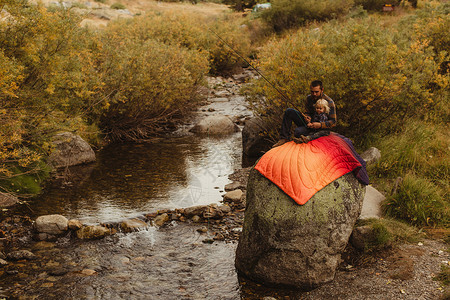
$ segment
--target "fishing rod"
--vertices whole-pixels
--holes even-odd
[[[268,83],[281,95],[284,100],[290,104],[295,107],[295,106],[292,102],[289,97],[288,97],[281,91],[270,81],[258,70],[232,47],[221,37],[214,31],[212,29],[208,28],[208,30],[212,32],[213,34],[217,36],[217,38],[230,48],[231,50],[254,70]],[[297,108],[297,110],[303,117],[304,118],[300,118],[306,127],[308,125],[305,123],[306,117],[306,115],[299,110]]]

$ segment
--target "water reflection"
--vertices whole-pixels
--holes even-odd
[[[73,218],[78,218],[85,222],[90,223],[113,221],[134,216],[157,209],[185,207],[194,205],[214,203],[220,201],[223,187],[229,182],[228,175],[241,166],[241,133],[236,134],[223,138],[188,136],[176,138],[165,139],[158,143],[126,144],[111,145],[100,151],[97,156],[98,160],[94,165],[83,167],[85,174],[80,177],[71,176],[72,186],[64,185],[58,181],[47,187],[44,193],[29,204],[35,215],[58,213]],[[71,175],[77,175],[76,171],[70,171]]]

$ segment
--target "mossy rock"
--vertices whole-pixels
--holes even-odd
[[[273,183],[254,169],[250,173],[247,188],[247,206],[245,215],[243,231],[237,248],[235,265],[240,273],[258,282],[270,285],[285,285],[305,290],[309,290],[333,280],[340,259],[340,255],[347,243],[361,211],[365,189],[351,173],[344,175],[331,183],[318,192],[303,206],[297,204]]]

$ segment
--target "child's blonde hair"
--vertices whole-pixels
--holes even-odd
[[[317,100],[317,101],[314,105],[314,107],[324,107],[325,109],[325,113],[327,113],[327,115],[330,111],[330,109],[328,105],[328,101],[322,98],[322,99]]]

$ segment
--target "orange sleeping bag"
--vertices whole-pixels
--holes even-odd
[[[354,156],[352,150],[346,142],[336,135],[332,134],[312,141],[306,144],[297,144],[292,141],[278,147],[272,149],[263,155],[254,168],[280,188],[297,203],[301,205],[305,204],[315,193],[333,181],[361,166],[361,164]]]

